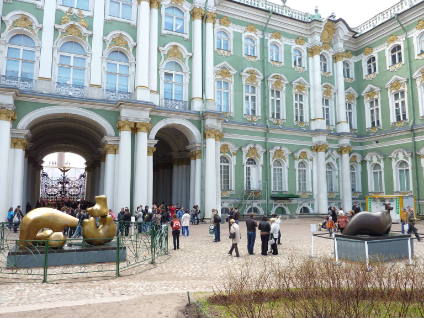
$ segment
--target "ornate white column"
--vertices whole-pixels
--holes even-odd
[[[119,209],[127,207],[130,208],[131,203],[130,199],[131,181],[132,174],[131,173],[131,130],[135,123],[128,121],[118,121],[118,128],[120,132],[119,151],[119,157],[117,173],[117,191],[116,202],[115,207]]]
[[[317,213],[319,210],[318,191],[318,183],[317,176],[318,178],[317,167],[317,155],[314,151],[314,154],[312,162],[312,176],[313,188],[314,208],[314,213]]]
[[[148,133],[151,128],[151,124],[147,122],[135,122],[136,140],[134,166],[135,171],[134,178],[133,206],[134,207],[141,205],[145,206],[148,201],[147,194],[148,196],[148,186],[147,182],[148,178],[148,166],[147,149],[148,145],[147,141]]]
[[[158,82],[157,76],[158,74],[158,64],[157,60],[158,52],[158,30],[159,26],[158,19],[158,9],[160,5],[160,0],[150,0],[150,33],[149,38],[150,42],[149,49],[149,77],[150,97],[150,101],[156,105],[160,104],[159,103],[159,97],[157,81]]]
[[[44,0],[43,17],[43,24],[42,29],[41,44],[40,61],[38,78],[43,79],[50,80],[52,76],[52,57],[53,53],[54,33],[55,18],[56,8],[56,0]]]
[[[210,219],[212,209],[217,208],[216,179],[216,154],[215,141],[216,129],[206,129],[205,132],[206,143],[205,164],[204,170],[205,172],[204,184],[205,202],[205,217]]]
[[[352,151],[352,147],[349,145],[340,145],[339,150],[340,155],[341,153],[341,157],[342,191],[341,190],[342,197],[342,204],[344,212],[352,210],[352,190],[351,186],[350,163],[350,152]]]
[[[149,45],[150,23],[150,5],[148,0],[138,0],[137,19],[137,38],[136,61],[136,98],[139,100],[150,101],[149,74]]]
[[[157,142],[156,140],[149,140],[149,143],[147,151],[147,164],[148,168],[147,189],[147,205],[152,208],[153,200],[153,156],[156,149],[154,146]]]
[[[312,119],[316,118],[315,113],[314,105],[315,97],[315,92],[313,88],[317,85],[314,84],[314,67],[313,58],[311,50],[309,50],[308,53],[309,76],[310,92],[309,91],[310,96],[310,104],[309,109],[310,107],[310,113],[311,125],[314,125],[311,123],[313,123]]]
[[[203,71],[202,58],[202,18],[205,11],[201,8],[196,7],[192,9],[193,29],[193,44],[192,67],[192,99],[191,108],[198,111],[202,109],[203,95],[202,97],[203,91],[202,85],[203,81],[202,76]]]
[[[216,208],[218,211],[220,215],[221,212],[221,191],[220,170],[220,155],[221,141],[223,137],[223,133],[217,130],[215,136],[215,160],[216,168],[215,166],[216,176]]]
[[[85,170],[86,172],[86,185],[85,198],[86,200],[90,200],[91,199],[92,191],[92,166],[87,161],[87,165]]]
[[[312,106],[314,109],[313,113],[315,117],[312,118],[311,129],[326,129],[325,119],[324,119],[322,107],[322,93],[321,80],[320,61],[320,57],[321,47],[316,45],[312,47],[308,50],[309,56],[312,57],[312,66],[313,84],[311,88],[313,91],[312,95],[313,97],[311,108]]]
[[[328,148],[328,144],[321,143],[313,146],[312,151],[316,152],[317,162],[317,185],[318,207],[318,213],[326,213],[328,209],[328,196],[327,191],[326,168],[326,152]]]
[[[12,138],[11,143],[14,153],[14,159],[13,180],[13,184],[11,193],[12,197],[12,205],[15,209],[19,205],[23,208],[23,200],[24,178],[24,166],[25,150],[27,143],[25,139],[19,138]]]
[[[103,32],[105,20],[105,0],[94,0],[93,24],[92,45],[91,67],[90,78],[90,86],[98,87],[100,88],[102,84],[102,66],[103,44]]]
[[[202,165],[201,154],[201,150],[199,149],[200,150],[196,150],[195,157],[195,175],[194,196],[194,205],[198,205],[200,208],[201,204],[201,177]]]
[[[337,124],[336,129],[337,127],[337,132],[349,132],[350,128],[349,129],[349,124],[347,120],[346,110],[345,93],[345,87],[343,69],[343,60],[346,56],[347,52],[339,52],[334,55],[335,65],[335,73],[336,94]]]
[[[98,195],[103,195],[105,190],[104,183],[105,165],[105,159],[103,155],[100,161],[99,179]]]
[[[205,88],[206,108],[209,110],[215,110],[214,74],[214,26],[216,15],[214,12],[206,12],[205,41]]]
[[[11,122],[15,117],[14,111],[7,109],[2,108],[0,111],[0,176],[0,220],[4,221],[9,207],[8,190],[8,178],[10,166],[9,159],[10,139],[10,135]]]
[[[195,192],[196,172],[196,151],[192,151],[190,154],[190,194],[189,207],[187,207],[191,209],[194,206],[195,202]]]
[[[114,205],[115,181],[115,160],[118,148],[118,145],[108,144],[105,147],[105,152],[104,175],[104,193],[107,198],[109,208],[113,209]],[[119,212],[118,210],[114,212]]]

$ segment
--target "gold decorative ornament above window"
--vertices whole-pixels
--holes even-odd
[[[273,160],[278,159],[286,160],[286,156],[283,150],[282,149],[278,149],[274,151]]]
[[[378,92],[374,91],[370,91],[366,93],[365,96],[368,99],[374,99],[378,97]]]
[[[229,153],[231,152],[228,144],[222,144],[220,147],[220,153],[227,154],[225,153]]]
[[[397,91],[404,88],[404,83],[398,80],[397,80],[393,82],[392,82],[389,87],[391,91]]]
[[[255,71],[251,70],[247,71],[248,75],[249,74],[247,78],[246,79],[246,83],[254,85],[256,85],[258,80],[257,73]]]
[[[231,25],[231,22],[229,18],[225,16],[225,17],[220,18],[219,21],[220,25],[227,27]]]
[[[424,30],[424,20],[419,20],[416,26],[416,30]]]
[[[171,0],[172,5],[173,4],[182,5],[184,2],[184,0]]]
[[[345,96],[346,101],[350,102],[354,102],[356,98],[354,94],[352,93],[347,93]]]
[[[11,26],[13,28],[24,28],[33,31],[34,26],[32,20],[28,17],[25,15],[21,15],[15,20],[14,20]]]
[[[128,42],[122,34],[120,34],[116,36],[111,40],[109,47],[121,47],[127,49],[129,49],[129,45]]]
[[[299,159],[304,159],[302,160],[308,159],[308,155],[307,152],[303,151],[304,152],[300,152],[298,158]]]
[[[301,45],[302,46],[306,43],[305,39],[301,37],[297,37],[295,40],[295,42],[297,45]]]
[[[247,158],[254,158],[259,159],[260,157],[258,151],[256,147],[250,147],[247,152],[246,157]]]
[[[224,67],[217,70],[216,75],[223,78],[231,78],[232,76],[231,71]]]
[[[175,58],[181,60],[183,59],[183,55],[180,49],[177,45],[173,45],[168,49],[167,56],[171,58]]]
[[[295,87],[295,92],[298,93],[305,93],[306,91],[306,86],[302,84],[296,84]]]
[[[366,49],[365,47],[363,54],[366,56],[373,54],[374,50],[373,48],[367,47]]]
[[[248,25],[245,30],[247,31],[245,32],[256,33],[257,31],[257,30],[255,26],[253,25]]]
[[[75,36],[81,38],[83,37],[81,30],[74,24],[72,24],[66,28],[64,32],[64,35],[67,36],[67,35],[71,36]]]
[[[399,39],[397,35],[393,35],[389,36],[389,37],[386,42],[387,42],[388,46],[389,45],[397,41],[399,40],[397,39]]]
[[[326,97],[332,97],[333,95],[333,88],[329,85],[324,85],[323,88],[323,96]]]
[[[328,20],[326,24],[324,26],[323,30],[321,34],[321,41],[323,44],[323,48],[327,50],[330,48],[330,45],[332,41],[336,30],[336,26],[334,22],[329,20]]]
[[[281,40],[282,38],[282,36],[280,32],[273,32],[271,35],[271,39]]]

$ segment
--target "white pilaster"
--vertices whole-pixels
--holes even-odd
[[[136,98],[139,100],[150,101],[149,76],[149,44],[150,22],[150,6],[148,0],[138,0],[137,21],[137,35],[136,64]]]
[[[223,135],[219,132],[218,131],[215,137],[215,162],[216,182],[216,208],[219,212],[220,214],[221,210],[221,191],[220,170],[220,154],[221,140]]]
[[[104,195],[105,191],[104,183],[105,171],[105,162],[103,157],[100,163],[100,169],[99,182],[98,195]]]
[[[314,155],[312,162],[312,171],[313,179],[312,177],[313,184],[313,188],[314,208],[314,213],[317,213],[319,210],[318,191],[318,182],[317,177],[318,179],[317,166],[317,156],[315,152]]]
[[[201,200],[201,175],[202,167],[201,152],[199,149],[196,153],[195,168],[195,177],[194,196],[194,205],[198,205],[200,208]]]
[[[216,208],[217,201],[216,186],[216,165],[215,161],[216,159],[216,155],[215,140],[216,130],[210,129],[205,130],[206,143],[205,164],[204,172],[205,171],[204,185],[205,201],[205,217],[210,219],[212,209]]]
[[[150,101],[156,105],[160,104],[159,103],[159,97],[157,81],[158,81],[157,77],[158,71],[157,65],[158,43],[158,14],[159,0],[150,0],[150,34],[149,41],[150,39],[149,52],[149,79],[150,97]]]
[[[190,165],[190,192],[189,207],[187,208],[191,209],[194,206],[195,202],[195,189],[196,169],[196,157],[195,152],[192,152],[191,156]]]
[[[153,178],[154,174],[153,165],[153,159],[154,153],[156,149],[154,146],[156,145],[157,141],[158,140],[149,140],[148,143],[148,149],[147,154],[148,166],[147,197],[147,205],[152,208],[153,200]]]
[[[23,200],[24,178],[24,165],[25,153],[26,141],[23,139],[17,139],[13,138],[12,141],[12,145],[14,153],[14,159],[13,180],[13,184],[11,193],[12,197],[12,205],[15,209],[19,205],[23,208]]]
[[[352,208],[352,191],[351,186],[350,163],[350,153],[352,149],[350,146],[340,146],[339,151],[341,155],[341,163],[342,185],[342,205],[344,211],[350,211]]]
[[[103,44],[103,32],[105,21],[105,0],[95,0],[94,3],[93,26],[92,47],[91,68],[90,77],[91,75],[90,82],[91,86],[101,87],[102,83],[102,66]]]
[[[119,152],[119,156],[117,176],[118,177],[117,182],[118,187],[116,193],[117,193],[115,206],[120,210],[121,208],[126,207],[130,208],[131,203],[130,199],[131,181],[132,174],[131,173],[131,129],[134,123],[127,121],[118,121],[118,127],[120,131]]]
[[[135,155],[134,166],[135,170],[134,178],[133,208],[141,205],[145,206],[147,204],[148,186],[147,182],[148,178],[148,169],[147,146],[148,148],[147,139],[147,134],[150,129],[150,124],[146,122],[139,122],[135,124],[136,132],[136,138]]]
[[[345,89],[343,69],[343,60],[340,56],[340,52],[334,56],[336,56],[336,64],[335,62],[336,76],[335,80],[336,86],[336,94],[337,124],[336,129],[337,127],[337,132],[349,132],[349,125],[347,121],[346,111],[345,94]]]
[[[8,192],[8,172],[10,168],[9,156],[10,142],[10,135],[11,121],[14,116],[13,111],[4,109],[1,109],[0,112],[0,170],[0,219],[2,222],[5,220],[7,212],[9,207]]]
[[[105,153],[104,174],[104,193],[107,198],[109,208],[113,209],[114,205],[115,194],[115,161],[117,150],[117,145],[105,145],[105,149],[106,155]],[[119,212],[118,210],[114,212]]]
[[[317,154],[317,174],[318,204],[318,208],[319,208],[318,212],[323,214],[327,212],[328,208],[327,180],[326,179],[326,153],[327,145],[323,144],[324,145],[317,145],[316,156]]]
[[[56,8],[56,0],[44,0],[43,19],[42,36],[41,45],[41,49],[39,71],[39,78],[46,79],[51,79],[52,75],[52,57],[53,53],[54,33],[55,16]]]
[[[313,102],[312,107],[314,107],[314,111],[313,111],[315,118],[313,118],[312,129],[326,129],[326,126],[323,113],[322,104],[322,92],[321,81],[320,58],[320,47],[312,47],[311,51],[313,55],[312,58],[313,62],[312,67],[313,71],[313,84],[312,88],[313,92]]]
[[[205,88],[206,108],[210,110],[215,110],[215,105],[214,82],[214,34],[215,12],[206,12],[206,23],[205,30],[206,28],[205,41]]]
[[[192,68],[192,102],[191,106],[193,110],[197,110],[198,111],[202,109],[202,101],[203,103],[202,94],[203,90],[202,85],[202,72],[203,68],[202,63],[202,17],[204,13],[203,9],[197,7],[192,9],[193,27],[193,45]]]

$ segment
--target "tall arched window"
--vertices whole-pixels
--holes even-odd
[[[321,72],[325,73],[329,72],[328,69],[329,69],[328,66],[328,62],[326,56],[323,54],[321,54],[320,57],[320,64]]]
[[[129,61],[127,56],[123,53],[119,51],[114,51],[109,54],[107,58],[106,69],[106,89],[112,91],[124,92],[128,92],[129,78]]]
[[[176,61],[171,61],[166,63],[165,67],[164,76],[164,93],[165,103],[171,103],[177,101],[183,101],[184,95],[184,75],[181,67]]]
[[[220,160],[220,177],[221,187],[221,191],[229,191],[231,187],[230,184],[230,160],[226,157],[221,155]]]
[[[216,103],[217,111],[222,112],[229,112],[230,110],[230,84],[228,81],[222,80],[217,80],[216,83]]]
[[[245,172],[246,190],[257,190],[258,188],[258,169],[256,160],[252,158],[248,158],[246,161],[245,170]]]
[[[383,192],[383,174],[382,170],[381,165],[376,163],[372,166],[372,170],[373,186],[372,192]]]
[[[373,74],[377,72],[377,67],[376,58],[373,56],[371,56],[367,61],[367,74],[369,75]]]
[[[19,78],[22,80],[32,80],[34,77],[35,51],[35,44],[33,40],[29,37],[23,34],[19,34],[10,38],[7,49],[7,54],[6,71],[5,75],[9,78]]]
[[[230,38],[226,31],[218,31],[216,37],[216,48],[220,50],[230,51],[229,42]]]
[[[176,7],[170,6],[172,7],[167,7],[165,10],[165,30],[181,33],[184,33],[184,12],[180,9]]]
[[[343,72],[344,78],[351,79],[353,77],[352,74],[351,66],[349,62],[347,61],[343,61]]]
[[[354,129],[355,128],[354,123],[354,117],[353,102],[349,101],[347,101],[345,102],[346,110],[346,117],[349,124],[350,129]]]
[[[293,52],[293,66],[298,67],[303,67],[303,56],[302,51],[298,49],[294,49]]]
[[[279,160],[275,160],[272,167],[273,171],[272,177],[272,191],[285,191],[284,186],[285,175],[284,164]]]
[[[256,116],[257,114],[257,87],[253,85],[247,84],[245,86],[245,115],[249,115]]]
[[[278,89],[271,88],[270,93],[271,116],[271,118],[278,119],[282,119],[283,117],[283,102],[282,91]]]
[[[350,167],[351,185],[351,191],[353,192],[357,192],[358,187],[357,186],[357,169],[355,164],[351,164]]]
[[[407,114],[406,103],[405,92],[406,91],[403,90],[396,92],[393,95],[393,100],[394,110],[395,120],[396,122],[405,121],[407,120]]]
[[[424,33],[422,33],[417,40],[418,42],[418,52],[416,53],[420,54],[424,54]]]
[[[295,93],[294,97],[295,115],[295,122],[299,123],[300,122],[305,122],[305,111],[304,100],[305,96],[304,95],[299,93]]]
[[[60,47],[59,51],[59,55],[58,74],[57,79],[58,83],[79,86],[84,86],[85,82],[86,61],[87,59],[85,50],[80,44],[76,42],[70,41],[71,42],[66,42]]]
[[[397,165],[397,170],[399,186],[399,191],[402,192],[406,192],[410,191],[410,183],[409,164],[405,161],[399,161]]]
[[[329,163],[327,163],[326,168],[326,173],[327,187],[327,191],[330,192],[337,192],[336,181],[335,169],[333,165]]]
[[[307,164],[303,161],[302,161],[298,163],[298,181],[297,179],[298,185],[298,191],[302,193],[307,192]]]
[[[246,37],[244,41],[244,54],[247,56],[251,56],[255,57],[257,56],[256,47],[256,42],[253,38],[249,37]]]
[[[273,43],[270,46],[269,50],[270,58],[271,61],[281,63],[282,61],[281,54],[281,50],[279,46],[277,44]]]
[[[391,65],[395,65],[401,63],[402,63],[402,50],[400,45],[396,45],[390,50],[391,60]]]
[[[331,114],[330,98],[324,97],[322,99],[322,106],[324,118],[327,126],[330,126],[332,121]]]
[[[373,98],[375,99],[370,99],[368,103],[369,107],[370,115],[370,121],[371,127],[379,127],[380,125],[380,112],[379,99],[377,98]]]

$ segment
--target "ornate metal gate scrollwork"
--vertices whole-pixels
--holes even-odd
[[[85,195],[86,172],[82,173],[77,179],[72,179],[66,176],[66,170],[62,170],[62,176],[56,179],[51,179],[45,171],[41,171],[41,182],[40,197],[44,199],[67,198],[73,201],[84,199]]]

